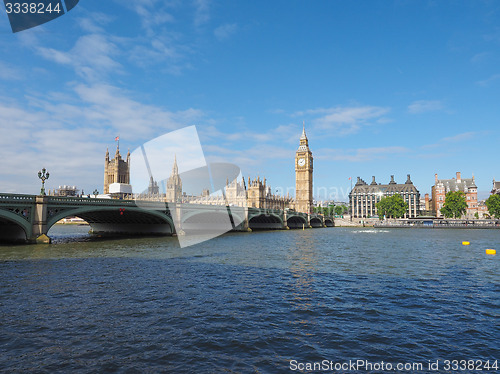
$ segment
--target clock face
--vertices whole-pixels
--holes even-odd
[[[304,166],[305,164],[305,160],[304,158],[300,158],[298,161],[298,165],[300,166]]]

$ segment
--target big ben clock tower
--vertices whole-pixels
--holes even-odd
[[[310,213],[312,209],[313,197],[313,157],[308,145],[308,140],[305,131],[305,125],[304,125],[302,134],[300,138],[300,144],[295,157],[296,187],[295,209],[300,212]]]

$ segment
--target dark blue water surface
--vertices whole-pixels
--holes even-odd
[[[425,373],[429,362],[439,360],[439,372],[444,372],[444,360],[500,360],[500,293],[499,256],[485,255],[485,248],[500,248],[500,230],[376,229],[334,228],[229,234],[195,246],[181,249],[174,238],[140,238],[102,241],[88,240],[85,227],[55,227],[51,233],[56,243],[49,246],[0,246],[0,368],[6,372],[26,372],[221,373],[293,373],[291,362],[311,363],[329,360],[339,363],[360,359],[372,362],[423,363]],[[470,240],[471,246],[462,246],[462,240]],[[469,369],[454,372],[480,372]]]

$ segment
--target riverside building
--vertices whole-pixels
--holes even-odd
[[[462,178],[460,172],[456,172],[456,178],[448,179],[438,179],[438,175],[435,173],[435,185],[431,187],[432,195],[432,205],[433,209],[436,213],[436,217],[441,217],[442,215],[440,211],[444,205],[446,198],[446,193],[451,192],[460,191],[465,193],[467,205],[467,210],[465,218],[470,219],[475,218],[475,214],[478,210],[477,188],[474,176],[471,178]]]
[[[414,218],[418,216],[420,209],[420,194],[412,181],[408,173],[406,182],[403,184],[396,183],[392,174],[389,184],[381,184],[377,183],[373,175],[372,181],[369,185],[358,176],[356,183],[349,196],[351,211],[352,218],[369,218],[377,215],[376,204],[384,197],[388,197],[397,194],[401,195],[403,199],[408,205],[408,209],[403,218]]]
[[[500,194],[500,182],[496,181],[495,180],[494,178],[493,181],[493,187],[491,193],[492,194]]]

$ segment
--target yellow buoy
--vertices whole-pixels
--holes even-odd
[[[463,240],[462,245],[470,245],[470,242],[466,241],[464,241]]]
[[[491,255],[496,255],[496,250],[494,249],[486,249],[486,254]]]

